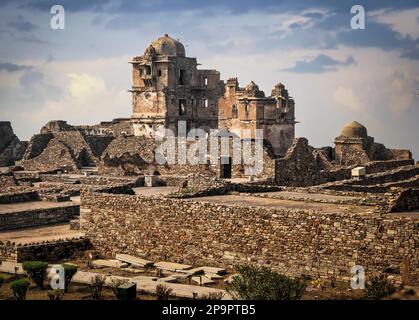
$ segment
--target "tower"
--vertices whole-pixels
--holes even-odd
[[[142,56],[134,57],[131,63],[133,67],[132,96],[132,116],[135,135],[152,137],[157,134],[162,133],[163,128],[172,129],[176,134],[178,121],[186,121],[187,129],[194,128],[200,128],[208,131],[212,128],[217,128],[218,106],[218,99],[223,93],[224,84],[220,79],[220,73],[215,70],[197,70],[198,64],[196,58],[186,57],[184,45],[179,41],[172,38],[166,34],[152,42],[147,48]]]

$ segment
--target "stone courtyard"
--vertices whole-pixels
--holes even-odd
[[[419,229],[419,164],[415,162],[409,150],[391,149],[376,141],[359,122],[353,121],[344,126],[335,139],[335,145],[319,148],[312,147],[306,137],[295,137],[296,104],[283,83],[276,84],[269,97],[253,82],[241,88],[237,78],[230,78],[224,83],[218,70],[197,70],[197,60],[186,56],[185,47],[178,41],[166,35],[150,43],[143,55],[132,58],[132,117],[105,121],[93,126],[69,124],[62,120],[49,122],[27,142],[22,141],[14,134],[11,122],[0,122],[0,271],[8,270],[26,260],[65,261],[79,261],[88,252],[94,252],[98,259],[119,265],[118,254],[155,263],[184,265],[196,268],[218,268],[226,271],[221,279],[214,274],[188,285],[175,267],[164,277],[181,297],[190,297],[195,290],[205,295],[212,290],[222,290],[222,285],[238,264],[251,263],[268,266],[289,276],[349,280],[351,266],[362,265],[370,273],[384,273],[396,284],[419,285],[418,253]],[[243,133],[248,129],[263,131],[263,170],[256,176],[245,175],[245,164],[232,163],[232,154],[218,154],[218,164],[160,164],[156,162],[157,138],[165,127],[178,132],[177,121],[185,121],[187,129],[201,128],[208,140],[211,130],[218,129],[241,141],[256,139]],[[153,292],[153,284],[160,279],[147,274],[139,286]],[[113,268],[119,270],[131,267],[131,279],[135,276],[135,263],[125,262],[126,266]],[[89,274],[78,273],[78,281],[83,282]]]

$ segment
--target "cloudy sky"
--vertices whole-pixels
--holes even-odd
[[[131,77],[129,61],[132,56],[141,55],[149,42],[166,33],[185,43],[187,56],[196,57],[203,67],[220,70],[223,80],[236,75],[243,86],[254,80],[268,95],[276,82],[282,81],[296,100],[297,136],[306,136],[314,147],[330,145],[345,123],[356,119],[366,126],[371,136],[390,147],[410,148],[419,159],[419,5],[417,1],[343,1],[273,0],[267,1],[189,0],[146,0],[142,1],[122,0],[24,0],[18,1],[0,0],[0,120],[10,120],[20,139],[28,139],[50,119],[63,119],[72,124],[90,124],[119,117],[129,117],[131,112],[129,88]],[[350,10],[353,4],[362,4],[366,12],[366,30],[353,30],[350,26],[351,15]],[[50,26],[50,7],[60,3],[65,9],[65,30],[52,30]]]

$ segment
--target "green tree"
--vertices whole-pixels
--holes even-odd
[[[73,277],[77,272],[78,268],[77,266],[69,264],[63,264],[62,266],[64,270],[65,278],[65,287],[64,291],[67,292],[68,290],[68,288]]]
[[[10,285],[11,288],[16,299],[19,300],[25,300],[28,288],[29,288],[30,282],[29,280],[25,278],[26,279],[21,279],[13,281]]]
[[[40,261],[27,261],[22,264],[22,266],[25,271],[32,280],[38,287],[39,288],[43,290],[44,288],[44,282],[47,276],[48,263]]]

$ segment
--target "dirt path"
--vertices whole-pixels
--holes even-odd
[[[374,211],[372,207],[368,207],[349,205],[331,204],[327,203],[309,202],[274,199],[240,195],[223,195],[219,196],[212,196],[187,199],[194,201],[203,201],[222,204],[230,204],[244,206],[256,206],[274,208],[296,209],[315,210],[322,211],[327,213],[346,212],[353,212],[366,213]]]
[[[47,226],[43,227],[29,228],[18,230],[6,231],[0,232],[0,241],[4,242],[9,241],[22,244],[26,243],[35,242],[48,241],[68,238],[72,238],[79,237],[83,235],[82,233],[76,230],[69,230],[69,224],[59,224],[61,225]]]

